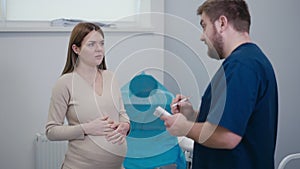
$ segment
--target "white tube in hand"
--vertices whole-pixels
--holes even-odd
[[[159,105],[154,112],[153,114],[157,117],[159,117],[163,115],[165,115],[170,116],[171,114],[161,107]]]

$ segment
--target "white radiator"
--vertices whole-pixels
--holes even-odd
[[[37,133],[36,136],[34,143],[35,143],[35,169],[60,169],[67,149],[67,141],[49,141],[45,135],[46,134],[41,133]]]

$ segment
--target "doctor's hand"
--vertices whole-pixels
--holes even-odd
[[[101,117],[93,120],[89,122],[85,123],[81,125],[83,129],[85,134],[97,136],[102,136],[106,135],[114,130],[110,127],[112,126],[114,122],[111,120],[110,120],[108,116],[104,116],[106,117]]]
[[[172,135],[175,136],[186,136],[192,127],[193,125],[193,123],[188,121],[184,115],[180,113],[179,113],[169,116],[163,115],[159,118],[162,120],[163,120],[168,132]]]
[[[197,114],[194,110],[191,103],[188,99],[188,98],[182,95],[176,95],[176,97],[172,100],[171,107],[171,112],[174,114],[180,113],[184,115],[189,121],[195,121]],[[186,101],[181,101],[184,100]]]

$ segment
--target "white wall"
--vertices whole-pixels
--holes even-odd
[[[1,168],[33,168],[33,139],[35,133],[42,130],[45,123],[48,104],[45,100],[49,100],[51,88],[60,72],[64,63],[65,49],[67,39],[67,35],[63,34],[20,34],[5,34],[1,33],[0,43],[1,57],[1,89],[0,127],[1,135],[0,154]]]
[[[300,24],[298,21],[300,1],[296,0],[289,0],[255,1],[247,0],[252,17],[251,35],[253,41],[260,45],[273,64],[277,76],[279,88],[279,124],[278,139],[275,159],[277,167],[282,158],[291,153],[300,152],[300,133],[299,131],[300,125],[299,121],[300,117],[299,108],[300,92],[299,88],[300,84],[299,74],[300,70],[299,66],[300,60],[299,54]],[[194,25],[199,28],[199,18],[196,14],[197,7],[205,0],[193,1],[171,0],[173,1],[166,1],[165,8],[165,12],[172,15],[172,23],[166,18],[165,33],[180,36],[181,41],[188,41],[189,48],[170,38],[165,39],[165,49],[173,52],[173,56],[178,56],[182,59],[180,64],[172,64],[172,57],[165,56],[165,67],[170,71],[175,73],[177,85],[173,79],[167,77],[165,80],[169,87],[174,92],[181,92],[198,96],[199,90],[201,94],[209,80],[209,76],[213,73],[216,67],[215,64],[221,64],[214,61],[210,61],[207,58],[205,45],[200,40],[200,31],[192,27]],[[288,169],[296,169],[300,168],[300,162],[293,161],[285,167]],[[182,73],[181,69],[185,72],[186,68],[180,68],[183,63],[188,65],[194,71]],[[197,84],[201,88],[197,89],[194,84],[195,79],[186,79],[186,74],[196,77]],[[196,107],[200,103],[198,98],[192,102]],[[195,50],[199,57],[191,52],[189,47]],[[174,19],[175,16],[181,19]]]

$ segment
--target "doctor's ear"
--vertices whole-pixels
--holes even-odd
[[[215,24],[217,25],[215,25],[218,32],[221,33],[226,29],[228,25],[228,21],[226,16],[222,15],[221,15],[218,20],[216,20]]]
[[[221,32],[222,31],[227,27],[228,23],[227,17],[223,15],[222,14],[219,18],[219,23],[221,28]]]

